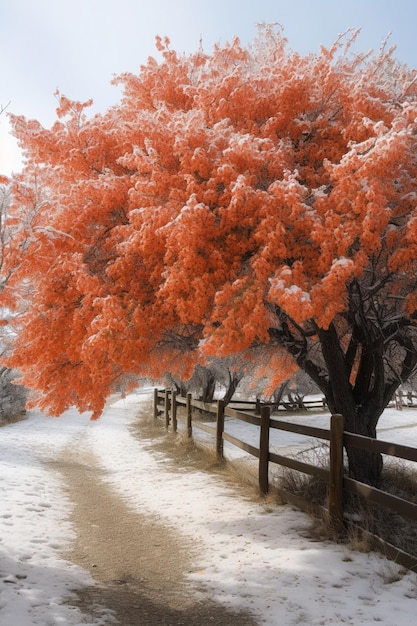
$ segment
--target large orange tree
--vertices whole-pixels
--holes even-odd
[[[17,279],[33,283],[32,301],[20,328],[11,363],[23,371],[25,382],[39,390],[41,405],[59,413],[70,401],[99,415],[105,398],[116,380],[149,367],[183,368],[183,374],[191,373],[193,363],[211,355],[268,353],[276,364],[271,385],[284,376],[280,366],[286,356],[309,374],[326,396],[331,411],[344,414],[348,430],[375,438],[378,420],[398,386],[414,371],[417,363],[416,216],[417,72],[398,63],[384,45],[377,55],[351,52],[356,34],[348,33],[328,49],[304,57],[288,49],[281,30],[263,25],[255,41],[245,49],[237,39],[207,54],[202,50],[182,57],[170,49],[168,40],[157,39],[162,61],[150,58],[137,75],[125,74],[116,79],[125,87],[120,104],[88,120],[83,105],[60,98],[59,121],[49,130],[22,118],[14,118],[15,133],[27,154],[28,165],[21,179],[33,175],[33,163],[43,199],[31,245],[33,263],[24,264]],[[383,464],[380,457],[348,448],[350,474],[377,484]],[[22,206],[14,202],[16,216]]]

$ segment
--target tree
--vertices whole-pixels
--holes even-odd
[[[311,377],[326,397],[331,411],[344,414],[347,430],[375,438],[378,419],[398,386],[411,375],[417,365],[416,212],[417,72],[399,64],[384,44],[378,54],[352,54],[356,33],[346,33],[330,48],[304,57],[287,49],[281,30],[262,25],[254,43],[245,49],[237,39],[207,54],[202,51],[183,57],[169,49],[169,42],[158,39],[162,62],[150,58],[138,75],[124,74],[117,81],[125,86],[121,103],[102,115],[86,121],[83,106],[61,98],[58,115],[68,121],[56,123],[49,132],[33,122],[14,118],[15,132],[30,160],[36,162],[49,205],[44,219],[56,238],[37,237],[33,247],[43,260],[41,272],[27,269],[20,277],[34,279],[35,294],[10,363],[23,369],[24,378],[43,393],[42,403],[57,412],[71,400],[98,413],[115,377],[163,361],[173,345],[178,355],[190,354],[187,371],[211,355],[268,353],[276,363],[271,389],[288,376],[279,370],[285,354]],[[349,472],[358,479],[378,483],[382,466],[381,456],[348,448]]]
[[[25,414],[25,410],[27,394],[26,389],[19,385],[14,384],[13,380],[17,377],[17,373],[7,368],[3,367],[0,370],[0,422],[20,417]]]
[[[8,283],[13,274],[14,268],[11,258],[16,258],[16,250],[14,233],[8,222],[8,211],[10,199],[10,192],[7,177],[3,177],[3,185],[0,178],[0,302],[1,306],[0,311],[0,357],[5,355],[13,338],[13,334],[10,328],[10,323],[14,317],[8,305],[12,304],[16,309],[16,299],[15,294],[11,292]],[[26,397],[26,391],[24,387],[12,383],[17,377],[17,373],[5,367],[0,367],[0,421],[8,420],[23,415],[25,411]]]
[[[238,356],[218,358],[210,357],[204,366],[199,364],[195,368],[192,376],[185,381],[181,380],[170,374],[165,375],[169,385],[173,385],[180,394],[184,396],[189,392],[195,393],[200,400],[207,403],[215,401],[215,394],[218,398],[223,400],[225,407],[229,404],[233,397],[240,382],[248,372],[248,360]],[[249,369],[253,370],[253,366]]]

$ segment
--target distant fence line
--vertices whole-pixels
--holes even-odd
[[[224,440],[258,459],[258,482],[260,494],[265,495],[269,492],[269,467],[271,463],[317,477],[328,485],[328,513],[332,522],[336,525],[342,525],[344,521],[344,494],[348,492],[358,495],[373,503],[391,510],[401,515],[417,521],[417,504],[411,502],[345,476],[343,451],[345,444],[373,452],[377,452],[417,463],[417,448],[378,440],[350,433],[344,431],[344,420],[342,415],[331,415],[329,429],[321,428],[272,419],[270,406],[247,401],[233,402],[226,407],[222,400],[209,404],[193,399],[191,392],[185,397],[180,396],[173,390],[162,390],[154,389],[154,418],[163,417],[167,429],[171,426],[174,433],[178,429],[178,407],[182,407],[184,412],[181,418],[185,420],[186,435],[191,438],[193,428],[199,429],[213,436],[216,455],[219,461],[224,460]],[[276,429],[327,441],[329,445],[329,465],[326,469],[272,452],[270,448],[270,429]],[[259,427],[259,446],[253,446],[224,431],[225,416]],[[390,557],[410,569],[417,569],[417,558],[406,553],[376,537],[374,537],[383,547],[384,552]],[[317,507],[278,487],[278,492],[284,500],[290,502],[303,509],[313,509]],[[215,424],[211,425],[192,418],[196,413],[209,415],[211,419],[215,418]]]
[[[389,404],[389,406],[401,410],[404,408],[417,408],[417,395],[410,391],[402,391],[400,388],[395,394],[395,395]]]

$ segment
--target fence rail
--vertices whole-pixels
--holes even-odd
[[[190,438],[194,427],[214,436],[216,453],[219,460],[224,459],[224,440],[258,459],[258,481],[260,493],[267,494],[269,487],[269,467],[271,463],[317,477],[328,485],[328,513],[332,522],[339,526],[344,524],[344,500],[345,492],[354,493],[377,505],[387,508],[401,515],[417,521],[417,504],[405,500],[345,476],[343,448],[347,444],[369,451],[377,452],[409,461],[417,462],[417,448],[377,440],[344,431],[344,421],[342,415],[331,415],[330,429],[320,428],[272,419],[270,406],[262,406],[258,416],[259,404],[244,402],[245,411],[225,405],[220,399],[216,404],[209,404],[193,399],[190,393],[186,398],[178,396],[175,391],[154,389],[154,418],[164,415],[166,429],[172,423],[173,432],[177,431],[177,406],[185,407],[186,432]],[[275,453],[270,450],[270,434],[272,428],[329,442],[329,464],[328,469],[299,461],[293,458]],[[257,447],[241,440],[237,437],[224,431],[225,416],[259,427],[259,443]],[[410,569],[417,569],[417,557],[409,555],[376,537],[384,546],[385,553]],[[285,499],[303,508],[312,508],[309,503],[304,502],[298,497],[279,488],[279,493]],[[201,415],[203,413],[211,419],[215,418],[215,426],[193,418],[193,409]]]

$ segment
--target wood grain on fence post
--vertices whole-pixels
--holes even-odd
[[[223,460],[224,454],[224,443],[223,439],[224,425],[224,400],[218,400],[217,403],[216,428],[216,454],[219,461]]]
[[[171,407],[172,422],[173,432],[176,433],[177,431],[177,405],[176,398],[177,392],[174,390],[172,390],[171,399],[172,404]]]
[[[192,436],[192,404],[191,406],[192,395],[191,393],[187,393],[186,400],[186,423],[187,435],[190,439]]]
[[[164,409],[165,417],[165,426],[167,430],[169,426],[169,390],[167,389],[165,389],[165,405]]]
[[[329,500],[328,505],[330,518],[335,525],[343,525],[343,516],[344,512],[343,501],[343,480],[344,472],[343,449],[344,417],[339,414],[331,415],[330,432],[330,465],[329,488]]]
[[[262,495],[266,495],[269,490],[269,479],[268,475],[269,471],[269,444],[270,416],[271,410],[269,406],[263,406],[261,410],[260,437],[259,450],[259,490]]]

